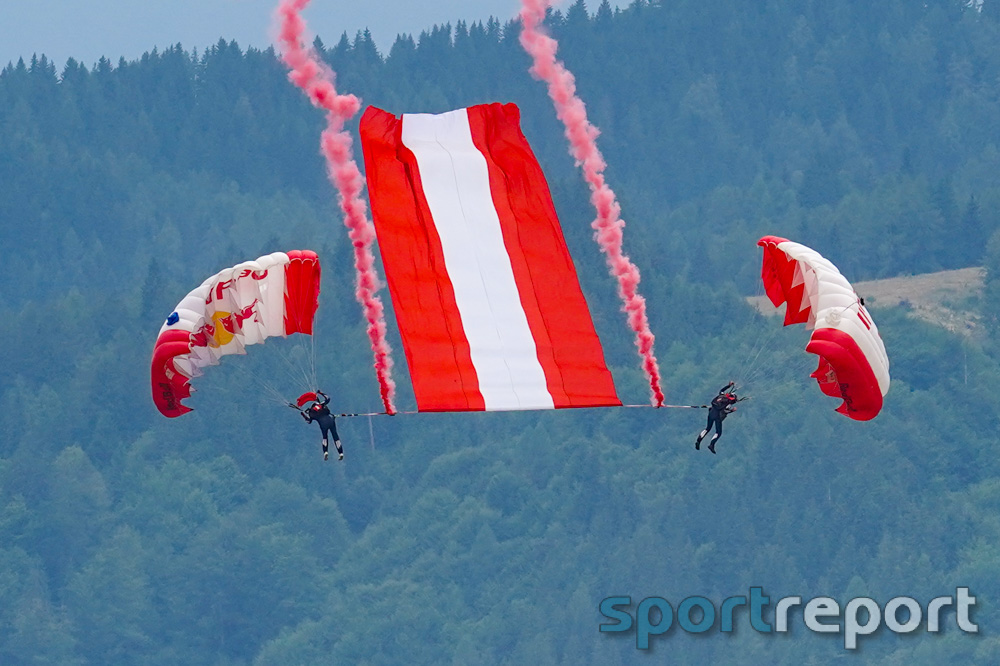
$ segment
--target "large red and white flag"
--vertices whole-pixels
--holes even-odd
[[[508,410],[620,405],[541,169],[519,127],[519,110],[514,104],[488,104],[437,114],[405,114],[400,117],[370,106],[361,119],[361,137],[372,213],[419,411]]]

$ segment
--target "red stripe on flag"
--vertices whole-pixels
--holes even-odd
[[[474,143],[485,158],[488,166],[491,192],[520,298],[537,350],[538,359],[545,375],[547,388],[557,408],[620,405],[578,278],[562,233],[544,174],[519,126],[519,111],[515,104],[495,104],[472,106],[467,110]]]
[[[454,290],[445,267],[443,251],[423,191],[415,157],[401,142],[401,120],[380,109],[369,107],[361,119],[360,130],[373,218],[416,399],[419,411],[484,410],[485,406],[455,299]]]

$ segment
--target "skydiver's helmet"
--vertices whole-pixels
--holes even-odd
[[[732,393],[728,393],[727,395],[727,399],[729,403],[734,403],[738,401],[738,397],[734,394]]]

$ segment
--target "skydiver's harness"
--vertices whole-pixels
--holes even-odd
[[[306,410],[300,410],[301,414],[308,424],[315,420],[318,421],[322,419],[322,417],[327,416],[333,417],[333,415],[328,408],[324,405],[318,403]]]
[[[315,402],[309,409],[304,410],[292,403],[286,403],[291,407],[299,411],[307,423],[317,422],[320,426],[323,439],[324,454],[327,450],[327,438],[332,435],[338,450],[338,452],[342,453],[339,442],[339,436],[336,426],[336,418],[331,412],[327,406],[330,398],[321,392],[317,391],[317,395],[322,397],[322,401]]]
[[[293,403],[289,402],[288,406],[299,411],[302,416],[307,423],[318,422],[325,430],[328,428],[335,429],[335,417],[327,406],[330,400],[327,395],[317,390],[317,395],[321,397],[321,401],[316,401],[309,409],[303,409]]]
[[[709,417],[709,427],[714,420],[718,425],[718,429],[721,429],[721,423],[728,415],[736,411],[735,404],[747,398],[738,398],[733,401],[729,400],[730,393],[727,391],[723,391],[711,401]]]
[[[714,397],[711,403],[711,408],[719,409],[720,410],[725,408],[729,406],[730,402],[727,396],[729,394],[725,394]]]

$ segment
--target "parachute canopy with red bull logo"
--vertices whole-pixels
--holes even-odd
[[[153,401],[161,413],[168,417],[176,417],[192,410],[181,402],[191,394],[190,379],[201,375],[204,367],[218,364],[221,357],[232,354],[243,354],[247,346],[264,342],[269,337],[290,335],[294,333],[311,334],[320,288],[320,267],[317,255],[309,250],[295,250],[287,253],[277,252],[226,269],[207,279],[180,302],[164,323],[154,346],[151,365],[151,384]]]

